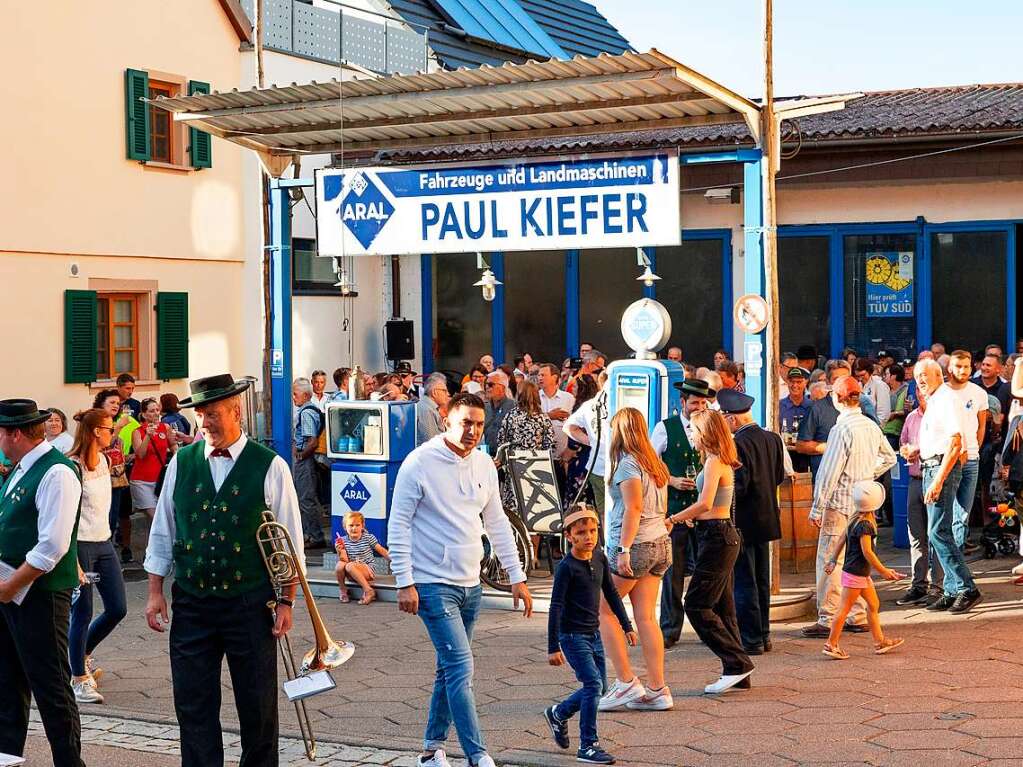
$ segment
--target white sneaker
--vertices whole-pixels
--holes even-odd
[[[1012,575],[1023,575],[1023,561],[1016,566],[1011,571]]]
[[[437,749],[431,758],[425,759],[420,755],[417,756],[417,767],[451,767],[451,766],[446,757],[446,755],[443,749]]]
[[[80,681],[72,682],[72,688],[77,703],[104,703],[103,697],[96,688],[95,682],[90,678],[86,678]]]
[[[496,767],[495,762],[492,757],[487,754],[483,754],[476,763],[476,767]]]
[[[743,674],[729,675],[722,675],[716,682],[705,687],[705,694],[717,694],[722,693],[734,687],[742,682],[752,674],[752,670]]]
[[[645,686],[639,681],[638,677],[634,677],[631,682],[626,683],[616,679],[612,686],[601,698],[598,705],[598,711],[614,711],[624,709],[629,702],[636,700],[646,694]]]
[[[673,709],[673,699],[669,687],[666,685],[657,691],[646,690],[642,696],[628,702],[626,706],[629,710],[650,711],[664,711]]]

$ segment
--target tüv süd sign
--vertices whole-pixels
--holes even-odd
[[[322,256],[562,249],[679,244],[680,238],[678,159],[672,151],[636,155],[504,162],[486,165],[401,168],[324,169],[316,172],[318,252]]]

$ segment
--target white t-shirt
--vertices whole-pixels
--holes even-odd
[[[979,413],[989,409],[987,392],[983,388],[972,382],[968,382],[962,389],[954,389],[946,385],[953,392],[958,403],[963,412],[964,420],[964,445],[969,460],[979,459],[979,447],[977,436],[979,425]]]
[[[565,422],[566,427],[573,426],[583,429],[586,433],[591,447],[588,460],[587,467],[593,474],[601,477],[605,476],[605,468],[607,464],[608,449],[610,442],[610,430],[609,421],[606,417],[602,420],[599,451],[593,449],[596,443],[596,429],[597,421],[595,413],[595,407],[599,399],[603,396],[606,404],[606,392],[598,395],[582,404]]]
[[[954,391],[944,383],[927,401],[927,406],[922,419],[919,434],[920,458],[924,460],[944,455],[949,450],[952,437],[956,434],[963,435],[965,431],[964,424],[964,410],[960,406]]]
[[[70,433],[66,431],[64,431],[52,440],[49,441],[51,446],[58,450],[63,454],[67,454],[72,447],[74,442],[74,439]]]
[[[547,415],[553,410],[563,410],[571,414],[576,400],[572,394],[559,389],[549,398],[541,388],[540,393],[541,410]],[[555,457],[559,456],[563,453],[567,446],[568,437],[563,431],[565,420],[552,419],[556,440]]]

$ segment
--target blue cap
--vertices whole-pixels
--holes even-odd
[[[727,414],[739,414],[748,412],[752,407],[755,401],[753,397],[733,389],[723,389],[717,393],[717,402],[722,413]]]

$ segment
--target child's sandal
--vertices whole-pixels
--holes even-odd
[[[829,643],[825,643],[822,653],[827,656],[837,660],[846,660],[850,657],[847,652],[846,652],[837,645],[833,646]]]
[[[901,638],[890,639],[886,638],[881,644],[875,645],[875,654],[880,655],[886,654],[903,644],[905,640]]]
[[[345,592],[339,593],[339,601],[342,603],[350,603],[350,597],[347,591]]]

